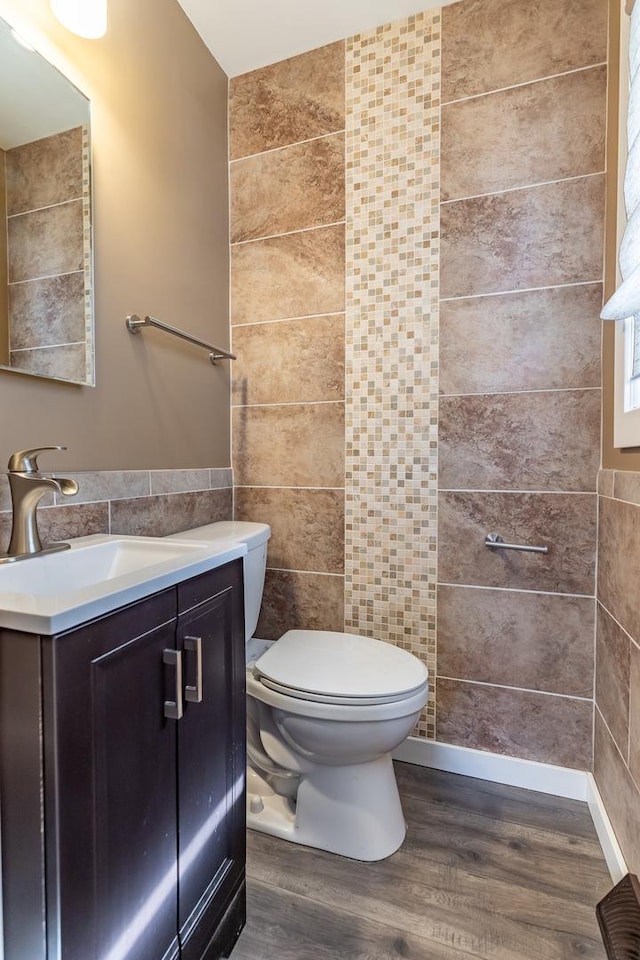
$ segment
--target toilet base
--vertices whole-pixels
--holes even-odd
[[[384,859],[394,853],[402,844],[406,831],[391,755],[386,754],[378,759],[361,764],[330,767],[318,764],[310,773],[302,775],[295,805],[290,798],[277,795],[255,770],[249,768],[247,806],[247,826],[252,829],[296,843],[321,849],[356,860],[373,861]]]

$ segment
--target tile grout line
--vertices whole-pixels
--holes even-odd
[[[34,208],[16,213],[7,215],[7,221],[18,217],[27,216],[46,210],[54,209],[74,203],[82,202],[84,198],[83,195],[40,207]]]
[[[316,224],[309,227],[299,228],[294,230],[273,234],[250,238],[243,240],[232,241],[230,245],[232,250],[235,247],[243,246],[251,243],[255,243],[267,240],[272,240],[304,233],[346,225],[346,220],[342,219],[328,223]]]
[[[175,490],[155,492],[151,491],[136,493],[129,492],[122,496],[110,494],[93,499],[84,499],[76,500],[65,496],[64,501],[56,499],[58,495],[54,494],[55,499],[52,503],[40,505],[39,510],[48,510],[54,507],[72,507],[92,504],[111,503],[144,499],[153,499],[168,496],[179,496],[188,494],[217,492],[232,489],[231,485],[222,487],[202,487],[185,490]],[[11,514],[11,508],[0,510],[0,514]]]
[[[229,158],[229,166],[259,157],[271,154],[294,147],[342,135],[346,133],[346,128],[343,128],[327,133],[281,145],[241,157]]]
[[[299,401],[285,401],[238,404],[232,404],[232,409],[250,409],[258,407],[265,407],[269,408],[278,407],[305,406],[311,406],[334,405],[338,404],[342,405],[346,402],[343,398],[338,400],[321,400]]]
[[[78,270],[70,271],[48,275],[44,275],[36,277],[23,279],[24,280],[9,280],[7,286],[16,286],[24,284],[33,283],[39,281],[77,275],[83,275],[84,271],[82,270]]]
[[[530,86],[534,84],[542,83],[591,70],[595,70],[603,67],[607,67],[608,64],[606,60],[593,64],[587,65],[558,73],[549,75],[542,77],[538,77],[518,83],[470,95],[447,101],[443,101],[441,105],[442,109],[449,106],[505,92],[512,90]]]
[[[454,398],[508,396],[533,394],[598,392],[602,390],[602,386],[591,387],[579,386],[573,387],[561,387],[537,388],[522,390],[512,390],[482,391],[467,393],[443,393],[439,395],[439,400]]]
[[[236,329],[247,327],[261,326],[273,324],[292,322],[333,317],[344,317],[346,311],[344,309],[321,313],[306,314],[298,316],[253,320],[245,323],[236,323],[232,324],[232,329]]]
[[[618,627],[638,650],[640,651],[640,645],[629,632],[611,612],[604,602],[599,597],[595,597],[597,604],[602,607],[602,608],[610,618]]]
[[[233,488],[248,490],[256,489],[261,490],[265,489],[278,490],[294,490],[317,491],[328,491],[343,492],[345,487],[331,487],[305,486],[297,485],[293,486],[257,484],[235,484]]]
[[[290,573],[306,575],[320,576],[324,576],[338,578],[344,578],[345,574],[343,573],[337,573],[326,571],[304,570],[293,568],[286,568],[267,566],[267,570],[280,573]]]
[[[499,684],[485,681],[481,681],[447,676],[438,674],[436,680],[447,680],[447,681],[497,689],[511,690],[521,692],[537,694],[544,696],[566,699],[587,703],[592,703],[591,697],[580,697],[575,695],[559,693],[531,688],[524,688],[506,684]]]
[[[458,203],[462,203],[474,200],[489,198],[519,192],[538,189],[559,184],[578,181],[598,177],[603,177],[606,171],[602,170],[595,172],[564,177],[552,180],[546,180],[483,193],[448,199],[440,202],[441,207],[447,206]]]
[[[62,347],[77,346],[81,345],[85,347],[86,343],[85,339],[80,341],[75,341],[50,344],[44,344],[39,346],[25,347],[13,347],[9,350],[11,354],[20,353],[27,353],[38,352],[44,350],[58,349]]]
[[[564,490],[552,489],[548,490],[532,489],[494,488],[447,488],[439,487],[437,492],[445,494],[453,493],[458,494],[506,494],[527,495],[544,496],[548,495],[553,496],[575,496],[598,497],[597,490]]]
[[[508,593],[520,593],[529,595],[559,597],[591,601],[596,599],[594,594],[580,594],[557,591],[546,591],[533,588],[528,589],[519,587],[503,587],[487,585],[455,583],[444,581],[439,581],[437,585],[439,587],[488,591],[496,591]]]
[[[596,703],[594,706],[610,738],[614,748],[618,755],[636,790],[640,793],[640,785],[636,780],[631,771],[629,764],[625,759],[622,754],[615,738],[599,706]],[[594,726],[595,724],[595,717],[594,719]]]
[[[467,294],[440,298],[440,303],[454,302],[462,300],[466,300],[493,297],[497,297],[536,292],[543,292],[548,290],[565,289],[575,287],[599,285],[603,287],[603,280],[603,278],[552,284],[547,286],[541,286],[522,288],[512,288],[507,290],[493,291],[481,293]]]
[[[599,496],[606,500],[609,500],[616,503],[623,503],[632,506],[636,507],[640,507],[640,499],[632,500],[628,500],[624,498],[617,496],[608,496],[604,494],[598,493],[598,497]]]

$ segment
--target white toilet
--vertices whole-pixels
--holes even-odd
[[[428,672],[414,655],[381,641],[349,634],[308,630],[290,630],[274,643],[252,641],[261,605],[270,527],[265,524],[232,521],[212,524],[175,535],[181,539],[245,542],[249,551],[244,559],[246,637],[247,641],[248,826],[265,833],[360,860],[375,861],[393,854],[402,844],[406,831],[390,753],[409,735],[426,702],[428,693]]]

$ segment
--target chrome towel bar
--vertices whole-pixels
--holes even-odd
[[[548,546],[534,546],[518,544],[505,543],[503,539],[500,535],[491,533],[486,536],[484,543],[486,547],[493,549],[504,549],[536,553],[546,554],[550,551]]]
[[[223,359],[236,360],[235,355],[223,349],[208,343],[186,332],[171,326],[151,316],[147,316],[143,319],[135,315],[129,315],[126,320],[126,325],[129,331],[133,334],[137,334],[141,328],[148,326],[152,326],[210,351],[209,358],[212,364],[215,364],[217,360]]]

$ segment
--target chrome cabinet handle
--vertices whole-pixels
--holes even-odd
[[[203,699],[203,680],[202,657],[202,637],[194,637],[188,636],[184,638],[184,647],[186,651],[195,653],[196,659],[196,681],[195,686],[188,684],[185,687],[185,699],[190,702],[197,703],[201,703]]]
[[[183,715],[182,684],[182,678],[183,674],[182,665],[182,651],[171,649],[165,649],[163,652],[163,663],[168,666],[175,667],[175,700],[164,700],[164,717],[169,719],[180,720]]]

